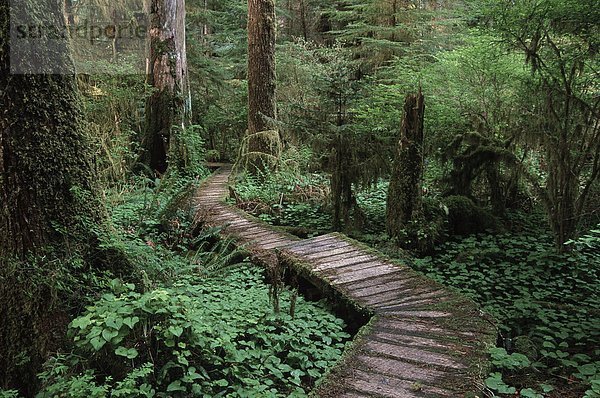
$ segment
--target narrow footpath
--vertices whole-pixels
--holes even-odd
[[[371,317],[370,321],[358,334],[351,349],[316,392],[319,397],[362,398],[377,398],[480,397],[484,379],[488,373],[487,347],[495,343],[496,329],[491,320],[476,307],[471,301],[414,271],[410,267],[388,259],[377,252],[341,234],[330,234],[302,240],[261,222],[225,202],[229,189],[230,166],[223,166],[201,185],[196,196],[197,218],[209,226],[223,226],[222,234],[236,238],[239,243],[266,257],[276,255],[285,258],[317,285],[326,286],[338,296],[350,301]]]

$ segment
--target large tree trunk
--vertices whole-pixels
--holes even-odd
[[[0,110],[0,216],[0,254],[23,258],[29,253],[47,245],[75,240],[92,235],[88,223],[95,225],[102,216],[94,190],[91,148],[82,127],[76,83],[74,74],[10,74],[9,33],[7,29],[0,34],[1,51],[0,56]],[[16,3],[29,20],[44,22],[48,26],[60,26],[63,17],[62,2],[55,0],[36,1],[25,0]],[[69,73],[73,68],[67,42],[55,50],[61,51],[60,58],[54,61],[64,64],[63,72]],[[8,0],[0,0],[1,26],[7,28],[4,24],[8,19]],[[35,62],[45,62],[33,57],[29,60],[32,65],[18,65],[19,60],[13,60],[13,67],[27,71]]]
[[[405,100],[404,111],[404,117],[401,130],[401,134],[393,166],[387,201],[387,234],[396,239],[406,224],[413,219],[421,207],[421,184],[423,171],[424,109],[424,99],[421,91],[416,95],[408,95]]]
[[[185,0],[151,0],[150,9],[150,16],[151,20],[149,38],[150,42],[147,77],[147,83],[153,87],[154,91],[147,101],[146,106],[146,128],[144,148],[145,148],[144,160],[154,172],[161,174],[167,170],[168,164],[168,158],[173,128],[185,128],[191,119],[191,100],[187,67],[185,32]]]
[[[63,0],[28,0],[12,1],[12,13],[9,12],[9,0],[0,0],[0,141],[0,387],[18,387],[28,396],[35,390],[34,377],[48,353],[56,351],[62,343],[68,321],[65,305],[55,289],[56,281],[66,274],[74,277],[75,272],[70,264],[72,258],[92,259],[96,254],[98,227],[102,224],[104,213],[95,188],[91,161],[92,151],[83,129],[75,78],[67,41],[56,40],[50,47],[39,38],[40,49],[51,51],[52,59],[28,52],[10,57],[9,18],[15,25],[64,26]],[[11,64],[15,71],[39,74],[11,74]],[[19,52],[25,48],[19,44],[13,49]]]
[[[280,140],[274,121],[277,117],[276,96],[275,43],[276,36],[274,0],[248,0],[248,7],[248,137],[248,170],[255,173],[267,168],[278,160],[280,148]]]

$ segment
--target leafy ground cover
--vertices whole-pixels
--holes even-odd
[[[600,350],[597,343],[600,339],[600,291],[598,263],[584,250],[566,255],[555,255],[550,236],[518,235],[473,235],[458,241],[448,242],[438,247],[433,255],[414,261],[414,267],[433,279],[457,289],[480,304],[484,310],[495,317],[499,323],[501,337],[499,347],[490,349],[493,363],[505,375],[503,380],[500,372],[493,373],[487,381],[487,386],[496,393],[514,395],[518,390],[523,397],[541,397],[555,389],[560,389],[553,396],[579,396],[589,387],[585,397],[596,397],[600,371]]]
[[[248,263],[224,274],[204,279],[192,274],[178,277],[171,286],[162,286],[146,292],[138,292],[132,284],[116,284],[113,292],[105,294],[70,324],[70,333],[75,344],[74,353],[51,360],[41,377],[45,385],[38,397],[68,396],[73,397],[176,397],[180,396],[215,397],[304,397],[307,392],[340,357],[349,335],[344,332],[344,322],[327,311],[325,303],[311,303],[285,290],[280,296],[281,308],[288,308],[294,300],[294,315],[274,312],[262,271]]]
[[[385,232],[385,201],[387,184],[382,182],[358,195],[357,200],[366,216],[363,230],[351,232],[352,236],[379,249],[388,255],[410,261],[415,269],[473,299],[498,321],[500,334],[497,347],[490,347],[490,357],[495,368],[485,382],[489,395],[532,397],[600,397],[600,267],[600,231],[594,230],[576,242],[576,251],[557,255],[542,215],[536,212],[508,214],[503,221],[505,233],[484,233],[447,240],[448,234],[425,225],[416,226],[416,235],[428,240],[431,233],[446,241],[438,242],[424,255],[416,252],[408,253],[393,246]],[[286,188],[299,186],[290,179],[286,185],[278,184],[276,177],[271,177],[268,183],[273,193],[266,197],[253,196],[252,184],[242,181],[235,189],[244,193],[244,203],[255,202],[254,214],[273,224],[314,228],[308,233],[317,234],[330,231],[327,202],[318,200],[293,200]],[[274,201],[281,197],[291,199]]]
[[[134,274],[117,279],[106,279],[80,308],[69,326],[70,351],[58,354],[47,362],[39,377],[41,388],[37,397],[101,398],[105,397],[304,397],[340,357],[350,336],[345,332],[345,323],[331,312],[325,302],[309,302],[289,288],[277,293],[277,306],[265,271],[247,262],[245,253],[226,240],[220,240],[217,229],[203,229],[194,222],[188,201],[196,181],[176,179],[157,181],[141,179],[107,192],[114,228],[113,234],[104,238],[103,246],[124,249],[134,264]],[[18,397],[17,391],[0,391],[0,397]]]

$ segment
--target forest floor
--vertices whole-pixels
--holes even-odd
[[[429,250],[420,253],[400,249],[381,231],[385,229],[385,184],[378,184],[371,190],[359,195],[358,200],[367,218],[360,230],[349,231],[351,236],[387,254],[410,264],[412,268],[474,300],[498,321],[500,328],[498,346],[488,352],[496,370],[488,376],[487,387],[499,396],[546,397],[596,397],[600,390],[600,255],[583,244],[570,254],[556,254],[551,236],[546,228],[543,214],[536,211],[510,213],[505,216],[503,230],[468,236],[443,237]],[[280,226],[301,237],[316,236],[331,232],[331,213],[325,198],[326,177],[308,176],[294,182],[266,182],[259,193],[254,180],[241,181],[236,185],[237,205],[262,220]]]

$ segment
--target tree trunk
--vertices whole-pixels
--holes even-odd
[[[153,171],[162,174],[168,169],[168,158],[173,128],[185,128],[191,119],[191,97],[188,77],[187,66],[185,32],[185,0],[152,0],[150,7],[151,20],[149,36],[150,43],[147,82],[155,90],[146,102],[146,130],[144,144],[145,151],[143,160]]]
[[[333,229],[336,231],[359,229],[363,226],[365,216],[358,204],[353,189],[353,184],[356,180],[355,165],[352,164],[352,143],[345,133],[341,132],[336,135],[334,143],[332,162],[333,167],[331,175],[331,193],[333,201],[334,214],[333,215]]]
[[[306,5],[304,0],[300,0],[300,5],[299,3],[300,11],[300,15],[302,31],[302,35],[306,43],[308,40],[308,31],[307,12]]]
[[[424,99],[420,89],[418,95],[408,95],[405,100],[404,109],[404,117],[401,130],[401,135],[393,165],[387,201],[387,215],[386,219],[388,235],[394,238],[398,237],[403,227],[414,218],[421,207],[421,184],[423,171],[424,111]]]
[[[495,215],[500,215],[504,214],[506,209],[505,202],[505,198],[501,183],[501,176],[499,168],[499,164],[496,162],[492,162],[485,167],[485,173],[488,184],[490,191],[490,202]]]
[[[64,22],[64,1],[21,0],[12,4],[12,12],[9,16],[9,0],[0,0],[0,81],[0,215],[0,387],[20,387],[25,395],[31,395],[35,388],[34,377],[48,353],[57,351],[64,337],[68,320],[65,305],[54,288],[61,275],[51,272],[55,269],[73,276],[75,272],[69,262],[71,258],[92,258],[96,253],[98,228],[104,219],[104,213],[95,188],[92,163],[92,150],[83,128],[76,83],[69,51],[68,41],[56,41],[52,46],[52,60],[29,53],[26,58],[10,57],[9,17],[15,24],[35,24],[39,26],[62,26]],[[25,72],[48,67],[56,73],[58,67],[64,74],[11,74],[11,66]]]
[[[578,222],[580,217],[576,213],[576,201],[579,194],[579,182],[577,177],[571,171],[572,162],[570,158],[569,147],[566,140],[567,133],[560,135],[559,145],[553,147],[546,152],[549,160],[549,169],[547,183],[547,189],[549,201],[549,206],[548,210],[550,225],[554,233],[556,247],[559,252],[567,251],[572,248],[564,243],[575,237],[577,230]]]
[[[256,173],[269,167],[278,161],[280,149],[280,137],[274,122],[277,116],[276,97],[275,44],[276,37],[274,0],[248,0],[248,130],[247,134],[248,144],[248,168],[250,172]]]

